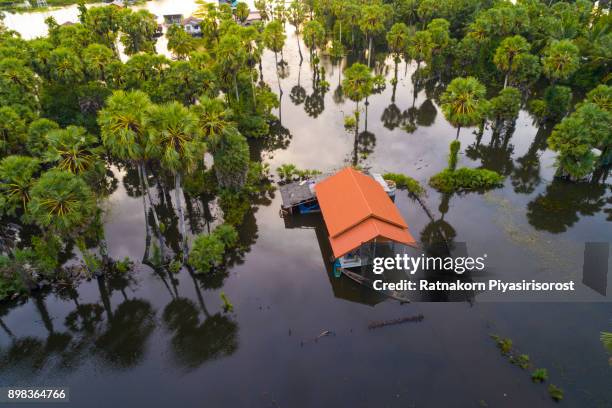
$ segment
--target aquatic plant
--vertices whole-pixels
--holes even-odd
[[[448,159],[448,169],[452,171],[454,171],[456,168],[457,163],[458,159],[458,152],[460,149],[461,143],[457,140],[455,140],[450,143],[450,151]]]
[[[170,263],[168,266],[169,271],[173,274],[177,274],[180,270],[182,268],[183,264],[181,261],[175,259],[171,262]]]
[[[238,241],[239,236],[234,226],[227,224],[222,224],[215,228],[213,233],[224,245],[226,249],[235,247]]]
[[[466,190],[488,189],[501,186],[504,178],[495,171],[484,169],[461,168],[454,171],[446,169],[432,177],[429,181],[430,185],[440,191],[447,193]]]
[[[409,176],[403,174],[397,173],[385,173],[382,177],[386,180],[390,180],[395,182],[397,188],[407,190],[411,194],[416,196],[420,196],[424,194],[425,190],[418,181]]]
[[[204,273],[208,273],[215,267],[221,264],[223,260],[223,256],[225,249],[223,242],[216,235],[210,234],[212,235],[200,235],[196,237],[189,255],[188,262],[191,266],[195,268],[197,272]]]
[[[531,377],[534,382],[538,383],[546,381],[548,378],[548,373],[546,369],[544,368],[538,368],[532,372]]]
[[[564,394],[562,389],[553,384],[549,384],[548,388],[548,392],[552,399],[556,401],[559,401],[563,399]]]
[[[220,297],[223,302],[223,306],[224,312],[228,313],[233,311],[234,309],[234,307],[227,297],[224,292],[220,292]]]

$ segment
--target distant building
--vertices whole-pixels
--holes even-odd
[[[183,20],[183,15],[181,14],[170,14],[166,15],[163,15],[165,25],[181,24]]]
[[[254,24],[254,23],[262,20],[259,11],[255,11],[257,10],[253,11],[250,11],[249,15],[244,23],[245,26],[248,26]]]
[[[182,21],[181,23],[185,31],[193,36],[201,36],[202,34],[201,25],[202,19],[197,18],[192,16],[190,16]]]

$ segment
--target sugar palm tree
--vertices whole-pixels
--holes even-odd
[[[198,120],[200,131],[204,141],[212,151],[218,144],[223,133],[224,129],[235,126],[230,118],[232,114],[231,110],[227,109],[223,101],[219,99],[202,98],[197,105],[193,105],[190,109]]]
[[[116,91],[108,98],[106,107],[99,112],[98,119],[102,141],[104,145],[114,157],[133,163],[138,168],[141,186],[147,195],[151,206],[163,258],[164,242],[161,232],[159,220],[151,196],[146,167],[146,161],[150,158],[148,146],[150,142],[146,126],[146,114],[152,104],[146,93],[139,91]],[[145,207],[145,220],[149,217]]]
[[[504,88],[506,88],[510,74],[517,71],[516,57],[522,54],[528,53],[530,49],[530,45],[525,38],[519,35],[505,38],[496,50],[493,60],[498,69],[505,74],[504,83]]]
[[[69,237],[75,240],[84,258],[87,259],[88,255],[84,241],[83,234],[94,220],[98,210],[93,192],[81,178],[69,172],[57,169],[53,169],[45,173],[35,182],[30,191],[30,200],[28,204],[28,210],[26,219],[38,225],[45,233],[55,234]]]
[[[352,164],[357,165],[357,157],[359,130],[359,103],[362,99],[366,98],[372,93],[374,84],[374,79],[368,67],[360,63],[355,63],[352,66],[345,70],[342,86],[345,95],[350,99],[356,103],[355,113],[354,111],[355,119],[354,152],[355,157]]]
[[[241,39],[236,35],[224,35],[221,39],[217,48],[217,66],[219,73],[219,77],[230,76],[233,83],[234,92],[237,101],[240,101],[237,77],[239,72],[244,66],[247,60],[247,55],[241,43]]]
[[[473,126],[479,123],[482,117],[482,113],[481,104],[485,97],[486,89],[476,78],[472,77],[463,78],[459,77],[452,80],[444,92],[441,97],[441,108],[446,118],[457,130],[456,139],[458,139],[461,127],[466,126]]]
[[[88,133],[85,128],[74,126],[69,126],[65,129],[53,130],[47,134],[48,149],[44,154],[45,161],[53,163],[57,163],[59,169],[68,171],[74,174],[81,174],[91,170],[99,163],[101,150],[98,146],[98,139],[94,136]]]
[[[405,56],[406,52],[407,52],[410,38],[410,30],[404,23],[395,23],[387,34],[386,37],[389,51],[392,53],[394,60],[394,64],[393,93],[392,100],[395,100],[395,91],[397,83],[398,70],[398,66],[401,56]]]
[[[236,7],[235,10],[236,19],[241,23],[245,23],[248,17],[250,12],[249,8],[247,4],[243,2],[239,2]]]
[[[39,161],[33,158],[24,156],[7,156],[0,163],[0,213],[16,214],[17,210],[25,211],[30,198],[30,191],[40,167]]]
[[[569,40],[562,40],[560,41],[553,41],[549,47],[545,50],[543,59],[542,60],[544,73],[553,83],[559,80],[564,80],[568,78],[579,68],[579,48]]]
[[[205,148],[199,128],[198,118],[185,107],[176,101],[165,105],[153,106],[148,110],[147,119],[147,128],[152,142],[146,146],[152,156],[159,158],[162,166],[174,175],[175,183],[175,200],[179,215],[180,229],[182,237],[183,259],[185,263],[187,259],[187,240],[184,215],[181,200],[183,174],[188,173],[194,170],[197,162],[202,156]]]
[[[325,30],[322,24],[316,20],[312,20],[307,22],[304,27],[304,39],[305,45],[309,48],[310,54],[310,61],[313,65],[313,58],[315,55],[316,46],[323,47],[325,43]]]
[[[305,20],[305,11],[303,3],[299,0],[293,0],[289,7],[288,18],[289,22],[295,29],[295,35],[297,40],[299,56],[300,56],[300,64],[302,63],[303,59],[301,50],[300,41],[301,26]]]
[[[374,35],[384,30],[385,16],[385,9],[382,5],[375,4],[363,6],[360,22],[359,20],[359,25],[361,29],[366,35],[368,43],[368,68],[371,64],[372,44]]]

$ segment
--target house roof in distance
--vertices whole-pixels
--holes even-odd
[[[315,191],[327,229],[330,235],[330,241],[334,255],[337,258],[376,238],[380,238],[414,246],[416,242],[408,230],[408,226],[395,205],[378,182],[372,178],[352,168],[346,168],[315,185]]]

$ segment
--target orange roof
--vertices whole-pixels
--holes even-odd
[[[315,191],[330,237],[330,241],[335,258],[342,256],[364,243],[379,237],[408,245],[415,245],[415,241],[409,232],[406,223],[397,209],[380,184],[373,179],[351,168],[345,169],[315,185]]]

